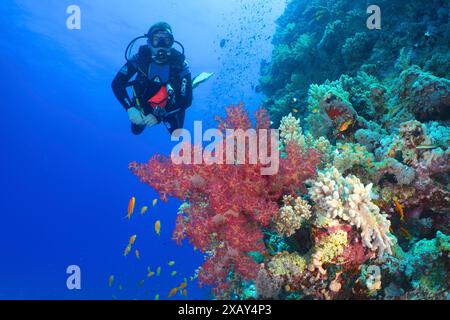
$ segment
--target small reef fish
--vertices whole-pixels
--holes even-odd
[[[402,227],[400,227],[400,230],[405,237],[406,238],[409,240],[413,239],[412,238],[411,234],[410,234],[406,228]]]
[[[158,267],[157,270],[157,276],[160,276],[161,272],[161,267]]]
[[[175,276],[177,273],[177,271],[172,271],[171,274],[171,276]]]
[[[138,235],[132,235],[129,240],[129,245],[131,246],[135,243],[137,236]]]
[[[417,148],[415,149],[426,149],[424,150],[430,149],[434,149],[439,147],[436,145],[420,145],[415,147]]]
[[[156,206],[158,200],[156,199],[155,198],[152,202],[152,205],[155,206]]]
[[[186,282],[182,282],[179,286],[178,288],[181,290],[185,288],[186,288],[187,284]]]
[[[123,255],[126,256],[130,253],[131,249],[131,245],[128,245],[124,251]]]
[[[111,275],[108,279],[108,283],[109,287],[112,287],[114,280],[114,275]]]
[[[341,124],[338,130],[340,131],[338,132],[343,132],[347,130],[348,130],[349,126],[353,124],[354,120],[352,119],[346,121]]]
[[[187,297],[187,291],[188,290],[184,289],[182,290],[183,296]]]
[[[141,209],[140,214],[143,215],[147,212],[148,208],[147,206],[143,206]]]
[[[155,223],[155,231],[158,236],[160,236],[161,224],[160,220],[157,220]]]
[[[175,263],[175,261],[169,261],[168,264],[169,266],[173,266]]]
[[[151,267],[147,267],[147,278],[149,278],[153,276],[154,274],[155,276],[155,272],[152,272],[150,268]]]
[[[138,284],[139,287],[141,287],[145,284],[145,280],[140,280]]]
[[[122,284],[121,286],[120,284],[118,287],[119,290],[122,290],[123,288]]]
[[[159,300],[159,294],[156,294],[155,296],[155,300]]]
[[[293,113],[298,113],[299,112],[298,109],[294,108],[292,110]]]
[[[128,211],[127,216],[128,220],[130,220],[132,215],[134,211],[135,205],[136,200],[135,197],[132,197],[129,202],[128,207]]]
[[[173,297],[178,291],[178,287],[173,288],[170,292],[169,291],[168,298],[169,298]]]
[[[404,212],[403,208],[399,202],[397,197],[394,197],[393,199],[395,207],[398,212],[400,216],[400,220],[403,221],[404,221]]]
[[[135,250],[135,255],[138,260],[140,259],[140,254],[138,249]]]

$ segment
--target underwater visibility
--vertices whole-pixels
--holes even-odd
[[[214,0],[122,1],[50,0],[43,3],[31,0],[7,0],[0,3],[1,23],[2,117],[1,226],[0,300],[450,300],[450,2],[445,0],[416,1],[398,0],[359,1],[343,0]]]

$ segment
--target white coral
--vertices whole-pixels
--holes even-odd
[[[316,203],[317,214],[322,215],[332,219],[339,219],[346,221],[360,230],[361,234],[362,242],[365,246],[373,251],[377,251],[380,257],[385,252],[392,254],[391,248],[392,244],[392,240],[388,235],[390,226],[390,222],[385,214],[381,214],[379,208],[371,202],[372,196],[372,184],[364,186],[356,176],[350,175],[344,178],[336,168],[332,168],[323,172],[319,173],[318,177],[309,191],[311,197]]]

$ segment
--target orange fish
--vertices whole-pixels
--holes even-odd
[[[130,246],[134,244],[136,240],[137,236],[138,235],[132,235],[129,240],[129,244]]]
[[[114,279],[114,275],[111,275],[108,280],[109,287],[111,287],[113,285]]]
[[[126,256],[130,253],[131,249],[131,247],[132,246],[128,245],[125,250],[123,254],[125,256]]]
[[[393,199],[395,207],[397,210],[400,216],[400,220],[403,221],[404,221],[404,211],[402,207],[398,201],[398,199],[399,198],[395,197]]]
[[[140,259],[140,254],[138,250],[136,248],[135,253],[135,255],[137,259]]]
[[[412,237],[411,235],[406,228],[402,227],[400,227],[400,230],[405,237],[409,240],[413,238]]]
[[[177,286],[176,288],[173,288],[169,293],[168,298],[170,298],[174,296],[178,291],[178,290]]]
[[[182,282],[178,288],[181,290],[185,288],[187,285],[187,283],[186,282]]]
[[[187,297],[187,293],[186,289],[184,289],[183,288],[182,293],[185,297]]]
[[[160,219],[159,221],[158,219],[155,223],[155,231],[158,236],[160,235],[161,225]]]
[[[128,207],[128,208],[127,218],[130,220],[132,213],[133,215],[136,200],[135,197],[132,197],[129,202]]]
[[[346,121],[341,124],[338,130],[341,132],[343,132],[347,130],[352,123],[353,125],[354,120],[352,119]]]

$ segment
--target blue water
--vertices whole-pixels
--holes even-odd
[[[211,125],[214,114],[222,114],[224,105],[245,101],[251,109],[257,107],[261,97],[250,88],[257,82],[260,60],[270,56],[270,36],[274,30],[274,22],[283,10],[283,1],[273,1],[269,10],[265,1],[177,0],[162,1],[60,0],[3,0],[0,4],[0,29],[1,111],[0,124],[1,162],[0,185],[1,190],[0,213],[0,299],[153,299],[158,292],[163,300],[172,288],[191,275],[202,262],[202,255],[187,244],[180,247],[170,240],[179,201],[172,199],[167,204],[160,201],[154,209],[150,202],[158,195],[130,173],[127,167],[130,161],[145,161],[156,153],[169,154],[173,145],[164,127],[150,128],[140,137],[131,135],[127,116],[112,94],[110,87],[111,80],[124,62],[123,51],[131,39],[146,32],[152,23],[163,19],[172,24],[176,38],[184,44],[193,75],[205,71],[216,72],[216,77],[194,92],[195,100],[187,115],[186,127],[191,128],[193,120],[202,120]],[[66,25],[66,8],[73,3],[81,7],[81,30],[67,30]],[[81,269],[81,290],[68,290],[66,286],[66,267],[77,264]],[[136,212],[145,204],[151,207],[142,218],[137,212],[130,221],[123,219],[131,196],[137,197]],[[199,289],[195,282],[189,282],[187,290],[189,299],[207,299],[211,297],[208,288]],[[137,260],[132,253],[127,257],[121,256],[131,234],[139,235],[135,245],[141,252],[141,261]],[[157,266],[162,266],[161,277],[148,279],[139,287],[138,282],[145,278],[148,265],[154,272]],[[162,233],[159,239],[155,234],[153,225],[157,218],[162,221]],[[107,286],[109,275],[115,275],[114,287]],[[256,42],[247,40],[255,33],[262,35]],[[224,37],[229,40],[223,49],[219,44]],[[174,267],[166,266],[169,260],[177,261]],[[179,272],[175,277],[169,276],[172,270]]]

